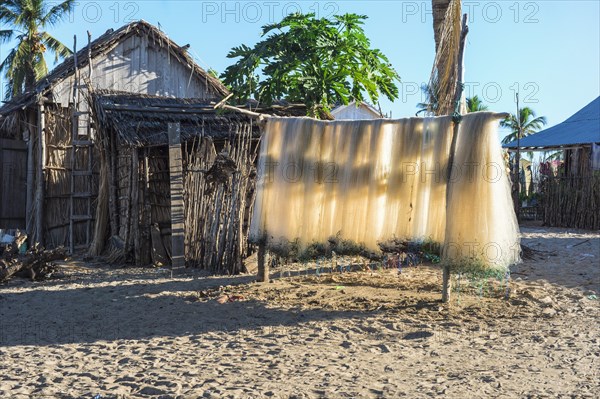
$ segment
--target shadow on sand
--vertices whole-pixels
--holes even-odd
[[[270,335],[275,339],[282,335],[292,335],[301,324],[304,328],[320,321],[368,317],[372,312],[350,311],[283,309],[269,308],[267,302],[248,300],[220,303],[215,300],[199,301],[197,293],[203,290],[229,285],[246,284],[254,281],[254,276],[192,279],[148,279],[147,275],[134,276],[111,279],[116,285],[108,285],[102,279],[76,288],[59,287],[61,280],[50,281],[39,285],[26,284],[21,292],[0,292],[0,353],[2,347],[22,345],[58,345],[74,343],[93,343],[99,341],[130,340],[142,340],[160,336],[191,336],[223,332],[236,334],[241,340],[254,335]],[[421,303],[414,304],[415,308],[437,306],[437,302]]]

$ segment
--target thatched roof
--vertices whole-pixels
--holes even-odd
[[[180,122],[181,131],[181,140],[186,141],[199,136],[206,136],[215,139],[222,139],[229,138],[236,133],[236,127],[246,124],[252,123],[253,117],[242,113],[230,110],[214,109],[217,99],[210,101],[204,99],[178,98],[171,98],[102,90],[95,90],[92,96],[97,119],[100,128],[115,131],[124,145],[141,146],[164,145],[168,144],[168,123]],[[255,135],[259,135],[258,126],[254,122]]]
[[[108,90],[94,90],[91,94],[97,120],[100,128],[115,131],[125,145],[139,146],[168,145],[168,123],[180,122],[181,140],[186,141],[201,135],[217,139],[231,138],[238,126],[252,123],[254,136],[259,137],[260,132],[254,116],[245,113],[259,114],[285,117],[306,115],[306,107],[302,104],[289,104],[282,102],[267,106],[259,106],[255,103],[248,103],[244,106],[239,106],[226,109],[214,109],[220,99],[171,98]]]
[[[170,55],[183,64],[193,69],[194,73],[206,81],[208,87],[218,95],[224,96],[228,94],[227,88],[216,78],[197,65],[187,52],[185,48],[178,45],[170,39],[156,27],[145,21],[141,20],[124,26],[116,30],[111,29],[91,43],[92,58],[108,53],[123,40],[133,35],[145,35],[151,38],[159,46],[168,48]],[[46,76],[38,81],[34,89],[14,98],[0,109],[0,115],[6,115],[16,110],[23,109],[35,102],[40,95],[44,95],[55,85],[75,72],[74,57],[70,56],[57,66]],[[77,52],[78,68],[82,68],[88,66],[88,48],[85,46]]]

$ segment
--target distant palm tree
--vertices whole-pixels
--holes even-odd
[[[45,51],[49,50],[55,54],[55,63],[60,58],[71,54],[70,49],[47,32],[46,28],[54,26],[73,10],[75,6],[75,0],[65,0],[59,3],[50,2],[43,0],[0,0],[0,23],[11,27],[11,29],[0,30],[0,43],[6,43],[16,38],[17,43],[0,65],[0,72],[4,71],[7,80],[6,87],[6,99],[16,96],[33,88],[36,81],[40,79],[49,72],[44,58]]]
[[[502,140],[503,145],[516,140],[519,132],[519,125],[521,128],[521,134],[520,138],[523,138],[535,133],[540,130],[548,122],[544,116],[537,117],[534,111],[528,107],[524,107],[519,109],[519,118],[514,113],[499,123],[503,127],[508,128],[512,131]]]
[[[433,84],[421,84],[421,90],[423,93],[427,102],[421,102],[417,104],[418,112],[417,110],[416,115],[423,114],[427,116],[433,115],[437,115],[438,106],[437,95],[437,87],[434,82]]]
[[[470,98],[466,98],[467,109],[467,113],[482,111],[484,111],[488,110],[488,106],[482,103],[480,99],[479,99],[477,95],[474,95],[474,96]]]

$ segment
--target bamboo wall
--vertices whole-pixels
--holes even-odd
[[[566,227],[596,230],[600,229],[600,173],[591,169],[591,147],[583,147],[578,149],[565,151],[565,167],[556,175],[546,176],[541,182],[541,202],[543,210],[544,225],[556,227]]]
[[[71,205],[71,171],[74,165],[76,170],[86,169],[89,155],[86,150],[78,151],[74,164],[72,158],[71,135],[71,110],[54,105],[45,106],[44,114],[45,118],[46,161],[44,169],[44,228],[45,245],[49,247],[68,246],[69,242],[70,209]],[[97,193],[97,163],[93,163],[96,174],[92,177],[91,184],[88,176],[76,176],[74,182],[74,192],[82,193],[88,192],[94,197]],[[85,221],[79,221],[74,223],[74,245],[84,244],[86,240]],[[78,215],[87,214],[86,199],[78,198],[73,201],[74,210],[73,214]],[[92,204],[92,209],[96,207]]]
[[[550,177],[542,183],[542,203],[544,215],[544,224],[548,226],[561,227],[566,227],[596,230],[600,229],[600,175],[593,176],[568,176]]]
[[[230,139],[214,142],[210,137],[200,137],[182,144],[184,183],[185,257],[187,266],[205,269],[215,273],[237,273],[242,271],[242,260],[247,256],[248,248],[247,240],[255,183],[255,163],[258,145],[252,137],[252,126],[248,124],[232,124]],[[107,201],[100,203],[111,215],[105,219],[110,226],[104,236],[107,241],[111,235],[117,235],[122,247],[119,251],[118,260],[143,265],[152,263],[163,266],[170,263],[171,245],[171,209],[168,146],[159,146],[140,148],[126,145],[118,140],[113,134],[110,140],[117,143],[107,158],[115,166],[107,173],[108,185],[114,187],[113,197],[114,207]]]
[[[255,163],[257,152],[257,145],[252,139],[252,127],[248,125],[237,125],[234,131],[235,135],[229,140],[214,144],[210,139],[202,138],[186,145],[184,151],[185,157],[184,182],[185,243],[185,256],[187,265],[203,268],[216,273],[237,273],[242,271],[242,261],[247,255],[248,246],[249,218],[253,201],[255,182]]]

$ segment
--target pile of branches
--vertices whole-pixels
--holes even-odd
[[[65,248],[61,247],[51,250],[47,250],[35,244],[30,250],[23,254],[19,254],[19,249],[26,240],[27,236],[23,234],[15,236],[15,241],[7,246],[1,253],[0,258],[0,283],[8,280],[14,276],[28,277],[33,281],[46,279],[52,275],[57,269],[56,265],[52,262],[59,260],[63,260],[67,257]]]

